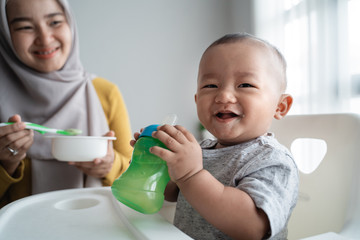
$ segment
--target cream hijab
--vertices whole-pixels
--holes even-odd
[[[75,21],[67,0],[57,0],[62,5],[72,32],[72,49],[68,59],[62,69],[49,73],[40,73],[24,65],[17,56],[12,45],[6,14],[6,0],[0,0],[1,7],[0,20],[0,122],[6,122],[11,115],[20,114],[22,120],[60,129],[74,128],[83,130],[83,135],[92,135],[101,136],[109,130],[102,107],[92,83],[94,76],[87,73],[80,62],[78,38]],[[77,168],[66,163],[55,160],[51,154],[50,140],[35,132],[34,142],[26,155],[31,158],[32,184],[32,194],[55,190],[73,188],[78,188],[90,186],[101,186],[101,180],[86,176]]]

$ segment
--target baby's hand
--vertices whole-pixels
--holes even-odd
[[[167,162],[168,169],[171,180],[175,182],[185,181],[203,169],[202,152],[201,148],[194,136],[183,127],[178,125],[174,126],[168,125],[159,126],[157,131],[153,133],[153,137],[158,139],[166,145],[169,150],[156,146],[151,148],[150,152],[158,156]]]
[[[130,141],[130,144],[133,148],[140,135],[143,130],[143,129],[142,127],[139,134],[139,132],[135,132],[134,135],[134,139]]]

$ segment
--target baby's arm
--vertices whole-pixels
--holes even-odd
[[[152,153],[164,159],[167,163],[171,180],[175,182],[186,199],[196,210],[201,215],[211,224],[229,236],[234,239],[262,239],[270,229],[268,218],[264,212],[256,207],[253,201],[248,194],[238,189],[225,186],[216,179],[207,171],[203,169],[202,160],[202,151],[194,136],[181,126],[173,126],[166,125],[159,127],[158,132],[154,132],[153,136],[163,142],[169,149],[154,147],[150,149]]]
[[[178,197],[179,189],[175,182],[174,182],[170,180],[167,185],[165,189],[164,196],[165,194],[165,200],[172,202],[176,202]]]
[[[270,229],[269,222],[265,213],[260,209],[256,208],[255,204],[248,194],[236,188],[225,186],[217,180],[206,170],[202,170],[185,182],[180,181],[178,184],[180,190],[186,199],[200,215],[206,219],[211,224],[229,236],[233,239],[262,239]]]

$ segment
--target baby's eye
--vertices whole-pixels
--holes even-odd
[[[204,85],[203,88],[216,88],[218,87],[214,84],[206,84],[208,85]]]
[[[248,83],[245,83],[241,84],[237,87],[242,88],[249,88],[254,87],[254,86]]]

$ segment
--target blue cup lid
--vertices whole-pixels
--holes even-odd
[[[139,138],[142,137],[146,136],[150,136],[151,137],[153,132],[156,131],[158,126],[161,126],[158,124],[152,124],[154,125],[150,125],[144,128],[143,132],[140,134]]]

